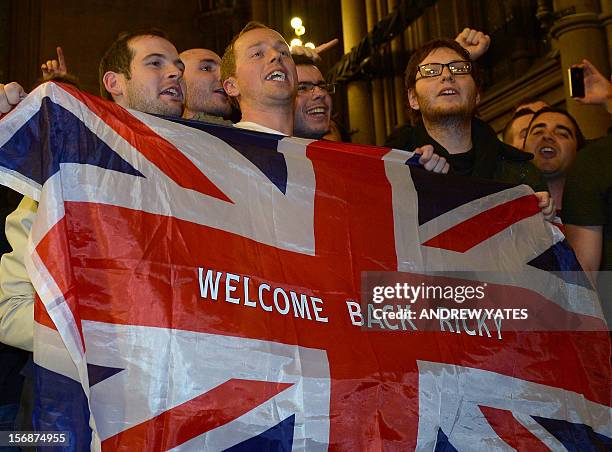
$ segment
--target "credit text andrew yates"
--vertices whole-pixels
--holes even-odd
[[[198,277],[201,297],[213,301],[221,300],[229,303],[262,309],[268,312],[276,312],[283,315],[291,315],[297,318],[327,323],[329,319],[323,315],[323,300],[319,298],[263,283],[258,284],[252,281],[250,277],[198,267]]]

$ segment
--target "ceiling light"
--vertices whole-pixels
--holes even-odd
[[[296,29],[302,26],[302,19],[298,17],[293,17],[290,22],[292,28]]]

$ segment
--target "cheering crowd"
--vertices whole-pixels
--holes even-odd
[[[466,29],[454,39],[434,40],[414,51],[405,70],[405,84],[412,123],[400,127],[387,138],[386,145],[420,154],[419,163],[429,172],[454,174],[515,184],[526,184],[533,188],[544,218],[562,227],[582,266],[596,285],[598,271],[612,269],[612,135],[586,143],[575,119],[565,110],[554,108],[537,99],[526,100],[520,104],[504,129],[502,142],[491,127],[477,117],[481,80],[477,60],[489,48],[490,38],[478,30]],[[315,139],[341,140],[331,116],[334,86],[327,83],[317,65],[319,54],[335,44],[336,39],[313,49],[289,46],[277,31],[251,21],[229,44],[222,57],[208,49],[189,49],[180,53],[163,32],[154,30],[122,34],[107,50],[99,64],[100,95],[122,107],[146,113],[214,123],[272,134]],[[34,291],[24,264],[28,235],[36,215],[37,203],[26,196],[6,219],[6,236],[12,250],[2,256],[0,268],[0,342],[32,352]],[[578,63],[585,73],[585,96],[576,100],[584,104],[600,105],[612,114],[612,83],[588,61]],[[24,90],[16,81],[0,86],[0,113],[7,114],[27,96]],[[57,59],[42,64],[43,78],[74,84],[60,47]],[[18,396],[0,401],[10,408],[0,412],[0,421],[13,421],[18,408]],[[233,124],[229,119],[233,110],[240,110],[240,120]]]

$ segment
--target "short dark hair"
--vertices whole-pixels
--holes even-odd
[[[550,113],[555,113],[560,114],[568,118],[573,125],[576,133],[577,151],[581,149],[586,143],[584,136],[577,122],[573,116],[566,111],[558,108],[552,107],[545,107],[535,112],[529,124],[527,136],[525,137],[525,141],[536,119],[543,114]]]
[[[270,29],[271,28],[257,21],[250,21],[238,34],[233,37],[229,44],[225,49],[222,57],[220,70],[221,74],[221,80],[223,81],[232,76],[235,75],[236,67],[236,63],[234,47],[237,40],[246,33],[252,30],[262,28]]]
[[[521,117],[534,114],[534,111],[528,108],[523,108],[515,112],[514,114],[504,128],[502,134],[503,141],[507,143],[509,138],[508,135],[510,131],[515,120]]]
[[[405,71],[405,87],[407,92],[414,89],[416,84],[416,77],[418,70],[418,65],[433,51],[439,48],[447,48],[455,52],[467,61],[471,61],[470,53],[457,42],[451,39],[436,39],[428,42],[414,51],[410,58]],[[472,68],[471,75],[475,82],[477,88],[480,92],[481,84],[481,77],[478,65],[473,61],[471,62]],[[410,108],[410,116],[414,124],[421,118],[420,111]]]
[[[105,73],[110,71],[125,75],[129,80],[131,77],[130,67],[134,56],[134,52],[129,46],[130,41],[138,37],[145,36],[155,36],[163,38],[170,41],[167,34],[162,30],[155,28],[151,28],[130,32],[122,32],[109,47],[101,59],[99,66],[99,76],[100,94],[104,99],[112,100],[112,95],[105,89],[103,78]]]
[[[537,102],[543,102],[547,104],[549,103],[547,102],[541,98],[533,96],[529,96],[521,99],[516,103],[513,109],[515,111],[523,110],[525,108],[520,108],[526,105],[531,104]]]

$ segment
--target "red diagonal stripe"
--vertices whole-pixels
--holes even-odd
[[[422,244],[425,246],[434,247],[463,253],[519,221],[537,214],[540,210],[537,205],[537,200],[534,195],[527,195],[504,203],[482,212],[458,224]]]
[[[68,85],[56,84],[84,104],[110,127],[127,141],[150,161],[181,187],[192,190],[231,203],[233,202],[214,184],[181,152],[171,143],[156,133],[126,110],[114,103],[108,102],[104,109],[100,108],[101,99],[93,100],[91,95],[86,94]]]
[[[505,442],[519,452],[525,451],[534,452],[547,452],[550,450],[544,443],[514,418],[513,414],[510,411],[479,405],[481,411],[498,436]]]
[[[154,450],[168,450],[202,434],[227,423],[239,417],[273,397],[294,384],[285,383],[232,379],[205,393],[191,400],[103,441],[102,446],[103,450],[118,450],[131,451]]]

